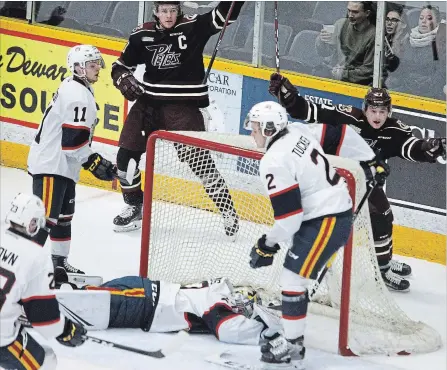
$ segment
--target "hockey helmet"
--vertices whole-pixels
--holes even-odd
[[[379,107],[386,107],[390,113],[392,109],[391,98],[386,88],[374,88],[374,87],[369,89],[364,99],[363,106],[363,110],[366,111],[368,106]]]
[[[266,101],[257,104],[252,107],[244,122],[244,128],[247,130],[252,130],[250,123],[259,123],[262,135],[267,138],[272,138],[278,134],[281,131],[287,127],[288,123],[288,118],[286,109],[279,104],[273,101]]]
[[[45,213],[45,207],[41,199],[36,196],[23,193],[20,193],[12,200],[10,209],[6,216],[6,222],[12,226],[16,225],[25,229],[26,234],[32,236],[36,235],[40,228],[44,227],[46,222]]]
[[[99,50],[95,46],[89,45],[78,45],[71,48],[67,56],[67,64],[72,74],[80,78],[84,79],[86,78],[85,73],[86,63],[93,61],[99,61],[101,68],[105,68],[105,63]],[[81,69],[81,74],[78,74],[75,70],[75,66],[79,65]]]

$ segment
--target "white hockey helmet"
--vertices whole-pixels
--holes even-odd
[[[85,73],[86,63],[92,61],[99,61],[101,68],[105,68],[105,63],[99,50],[95,46],[89,45],[78,45],[71,48],[67,56],[67,64],[72,74],[80,78],[86,79]],[[82,73],[78,74],[75,70],[75,66],[79,65],[81,69]]]
[[[6,223],[9,223],[12,227],[16,225],[24,228],[26,233],[31,236],[36,235],[40,228],[44,227],[46,223],[45,212],[45,207],[41,199],[36,196],[23,193],[20,193],[12,200],[10,209],[6,216]]]
[[[273,101],[267,101],[256,104],[252,107],[244,122],[244,128],[247,130],[252,130],[251,123],[259,123],[262,135],[267,138],[271,139],[281,131],[287,127],[288,123],[288,118],[286,109],[279,104]]]

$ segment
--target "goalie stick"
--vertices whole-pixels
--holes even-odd
[[[130,352],[135,353],[146,356],[159,359],[164,358],[173,352],[179,349],[180,347],[186,340],[189,335],[186,331],[183,330],[178,332],[170,342],[164,347],[160,349],[153,351],[148,351],[124,345],[113,342],[103,339],[86,335],[83,336],[84,340],[109,347],[115,348]],[[33,328],[31,324],[28,320],[25,315],[21,315],[18,320],[25,328]],[[78,322],[78,324],[82,325],[79,321],[83,320],[83,319],[79,317],[79,320],[73,320]],[[73,319],[73,315],[71,318]]]

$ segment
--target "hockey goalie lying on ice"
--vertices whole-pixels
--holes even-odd
[[[64,271],[58,268],[56,281],[66,281],[56,295],[65,314],[76,321],[82,321],[86,330],[100,330],[110,328],[139,328],[147,332],[170,332],[187,330],[191,333],[213,333],[221,342],[249,345],[258,345],[262,339],[268,338],[280,329],[279,317],[269,310],[255,303],[258,299],[256,293],[246,289],[235,290],[228,279],[221,278],[186,286],[134,276],[118,277],[99,286],[88,285],[78,288],[74,283],[69,283]]]

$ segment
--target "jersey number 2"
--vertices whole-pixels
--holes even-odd
[[[2,308],[6,300],[6,296],[11,290],[16,280],[15,274],[12,272],[2,267],[0,267],[0,275],[6,278],[6,281],[3,287],[0,287],[0,312]]]
[[[331,168],[329,162],[325,156],[320,153],[317,149],[313,149],[312,153],[311,154],[311,158],[314,164],[318,165],[318,161],[317,157],[319,156],[323,159],[325,167],[326,177],[327,180],[329,184],[333,186],[337,184],[339,184],[338,183],[340,179],[340,175],[336,172],[335,172],[334,176],[330,177],[329,169]]]

